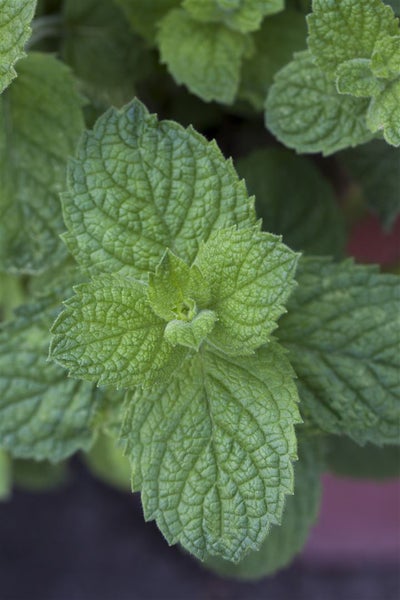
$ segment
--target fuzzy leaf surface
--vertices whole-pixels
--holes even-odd
[[[369,103],[367,99],[338,94],[334,83],[329,78],[316,64],[308,50],[295,55],[294,60],[278,72],[268,94],[266,105],[266,125],[281,142],[299,152],[321,152],[326,156],[348,146],[355,146],[369,141],[373,136],[366,123],[366,115]]]
[[[367,115],[367,124],[371,131],[375,133],[382,132],[385,140],[391,145],[396,147],[400,147],[400,77],[386,84],[383,90],[373,97],[370,104]]]
[[[255,219],[253,204],[247,193],[244,183],[240,181],[230,161],[225,160],[215,143],[208,142],[191,128],[185,129],[171,121],[157,121],[156,115],[150,115],[141,103],[136,100],[119,111],[111,109],[97,121],[93,131],[85,133],[77,150],[76,159],[71,161],[68,174],[68,191],[63,198],[64,219],[68,230],[65,239],[71,252],[80,264],[94,273],[110,272],[137,278],[147,278],[147,273],[154,271],[167,247],[190,265],[194,261],[201,241],[207,240],[213,230],[232,225],[251,226]]]
[[[0,448],[0,502],[4,500],[8,499],[11,493],[12,484],[11,465],[11,461],[7,453]]]
[[[58,236],[64,230],[59,196],[64,186],[67,159],[84,127],[80,98],[69,70],[52,56],[38,53],[32,53],[18,64],[19,77],[0,98],[0,261],[3,269],[13,272],[34,273],[61,261],[65,255],[65,250]]]
[[[43,302],[20,310],[19,316],[16,320],[3,325],[0,334],[0,445],[13,456],[58,462],[80,449],[88,449],[93,442],[94,436],[93,428],[101,397],[100,392],[85,382],[68,379],[65,371],[56,365],[48,362],[49,327],[54,317],[54,306],[58,300]]]
[[[36,0],[0,0],[0,94],[6,88],[17,75],[14,67],[16,62],[25,55],[24,51],[24,47],[30,36],[31,32],[30,24],[34,16],[36,5]]]
[[[370,59],[374,50],[375,44],[382,36],[398,34],[398,21],[395,17],[392,8],[379,0],[313,0],[312,14],[308,16],[309,35],[308,42],[309,47],[319,67],[332,78],[335,74],[338,66],[345,61],[357,58],[363,58]]]
[[[277,327],[277,320],[285,310],[285,304],[294,287],[294,277],[298,256],[282,243],[279,237],[260,231],[258,226],[252,229],[240,230],[235,228],[225,229],[213,233],[208,241],[201,246],[195,262],[209,284],[211,292],[211,301],[209,307],[218,315],[218,321],[208,337],[210,342],[226,354],[233,356],[251,354],[255,349],[269,341],[271,333]]]
[[[75,288],[76,294],[65,303],[65,307],[52,327],[51,357],[70,372],[74,377],[96,382],[100,385],[111,385],[115,387],[131,387],[144,383],[162,382],[184,359],[186,352],[180,347],[176,349],[164,339],[165,322],[153,312],[148,303],[147,286],[141,282],[107,275],[103,275]]]
[[[252,357],[228,358],[206,349],[185,364],[167,385],[147,390],[138,389],[126,402],[126,413],[122,435],[133,470],[133,488],[141,491],[146,521],[154,519],[170,544],[178,542],[201,560],[207,555],[220,555],[228,560],[239,561],[249,549],[259,548],[271,524],[280,522],[286,493],[292,493],[293,483],[292,460],[296,459],[296,440],[293,426],[299,419],[296,388],[292,380],[292,370],[281,348],[272,341],[269,346],[261,349]]]
[[[243,580],[250,580],[259,579],[272,574],[288,565],[303,547],[309,535],[311,528],[317,517],[320,503],[321,491],[320,478],[324,465],[321,448],[316,440],[299,438],[299,459],[294,466],[295,478],[294,495],[287,498],[285,506],[281,525],[273,526],[258,551],[252,551],[237,564],[215,557],[207,559],[204,565],[223,576],[227,576]]]
[[[284,10],[284,0],[203,0],[201,3],[196,0],[183,0],[183,7],[196,19],[203,22],[220,22],[232,29],[245,33],[259,29],[259,28],[264,17],[278,12]]]
[[[370,441],[378,445],[398,442],[400,430],[400,398],[399,357],[400,323],[399,302],[400,290],[399,277],[391,274],[380,274],[375,267],[354,265],[350,260],[340,264],[331,263],[327,260],[309,258],[301,261],[297,278],[299,285],[289,301],[287,315],[280,320],[279,339],[290,352],[290,360],[298,376],[299,393],[306,410],[319,427],[328,432],[347,435],[360,444]]]
[[[283,240],[290,248],[311,254],[341,256],[344,250],[345,230],[343,218],[335,198],[332,187],[308,158],[297,156],[285,149],[268,148],[254,151],[249,155],[239,160],[236,166],[240,175],[245,179],[248,190],[256,196],[256,209],[258,216],[263,219],[263,229],[270,232],[283,235]]]
[[[171,11],[161,22],[157,40],[160,48],[161,61],[166,64],[170,73],[178,84],[184,84],[192,92],[207,102],[214,100],[224,104],[232,104],[238,91],[242,60],[251,47],[251,40],[245,35],[216,23],[202,23],[197,21],[186,12],[180,9]]]

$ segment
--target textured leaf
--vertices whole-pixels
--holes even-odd
[[[207,102],[213,100],[226,104],[232,104],[238,91],[242,59],[249,52],[251,40],[243,34],[229,29],[219,24],[198,22],[183,10],[172,10],[161,22],[158,37],[161,59],[177,83],[186,85],[189,90]]]
[[[400,78],[387,84],[384,89],[371,100],[367,115],[367,126],[374,132],[382,132],[385,139],[389,144],[396,147],[400,147]]]
[[[349,261],[337,265],[321,259],[303,259],[300,265],[298,277],[299,285],[288,304],[288,314],[280,321],[279,336],[282,343],[289,349],[291,362],[299,378],[298,383],[300,396],[305,408],[314,421],[324,430],[332,433],[345,434],[362,444],[369,441],[379,444],[395,443],[399,440],[400,426],[399,352],[400,329],[399,297],[400,289],[398,276],[379,273],[375,267],[358,266]]]
[[[174,319],[167,324],[164,334],[165,339],[174,346],[179,344],[197,351],[202,343],[206,338],[212,339],[211,333],[218,319],[215,311],[205,310],[201,310],[193,317],[191,321],[185,321],[178,319]]]
[[[153,42],[156,35],[157,25],[161,18],[165,16],[171,9],[179,6],[182,0],[116,0],[116,3],[119,4],[124,11],[132,27],[132,29],[148,40],[149,42]]]
[[[146,520],[155,520],[170,544],[179,542],[197,557],[204,559],[206,554],[220,555],[229,560],[237,561],[250,549],[259,549],[271,523],[280,523],[285,494],[292,492],[293,483],[292,462],[296,455],[296,445],[293,424],[299,420],[296,404],[297,397],[290,366],[278,345],[272,343],[250,358],[230,359],[207,350],[199,353],[179,371],[167,386],[144,391],[139,389],[127,400],[123,437],[132,464],[134,489],[142,491],[142,500]]]
[[[0,0],[0,94],[11,83],[12,79],[16,77],[14,66],[17,61],[24,56],[24,46],[30,36],[31,32],[30,24],[35,12],[36,0]]]
[[[345,61],[357,58],[371,58],[375,44],[382,36],[398,34],[398,22],[395,18],[391,7],[386,5],[380,0],[313,0],[313,13],[308,16],[309,36],[308,41],[309,47],[319,67],[330,76],[334,77],[337,67]]]
[[[7,499],[10,496],[12,484],[11,479],[11,462],[9,457],[0,447],[0,502]]]
[[[295,55],[295,59],[278,73],[268,95],[266,106],[266,125],[281,142],[299,152],[321,152],[328,155],[348,146],[353,146],[369,141],[373,137],[366,124],[366,114],[369,102],[367,99],[338,94],[335,85],[314,63],[308,50]]]
[[[147,286],[140,282],[123,278],[104,275],[87,284],[83,284],[75,288],[77,294],[65,303],[66,307],[61,313],[52,328],[53,335],[50,353],[53,359],[68,370],[74,377],[96,382],[101,385],[112,385],[116,387],[131,387],[143,383],[162,382],[182,362],[186,353],[182,347],[176,349],[164,339],[165,322],[152,311],[147,299]]]
[[[342,94],[350,94],[357,97],[370,97],[380,92],[384,86],[374,75],[371,68],[371,60],[357,58],[341,63],[337,70],[337,76],[336,83],[338,92]]]
[[[294,275],[297,263],[297,257],[295,253],[282,244],[279,237],[259,231],[258,226],[252,229],[240,230],[233,228],[218,231],[211,235],[207,243],[201,246],[195,262],[211,287],[211,302],[209,306],[218,316],[218,320],[207,339],[225,354],[233,356],[251,354],[256,348],[269,341],[271,332],[276,328],[278,319],[285,310],[284,306],[294,286]]]
[[[0,334],[0,444],[15,457],[30,458],[41,460],[59,461],[82,448],[89,448],[93,440],[92,430],[100,401],[100,393],[88,384],[67,379],[65,371],[47,360],[49,341],[48,329],[54,317],[54,310],[47,300],[40,304],[24,309],[17,320],[4,325]]]
[[[400,73],[400,35],[395,36],[389,36],[379,39],[375,45],[371,60],[371,66],[372,70],[377,77],[390,78],[398,76]]]
[[[18,64],[19,78],[0,98],[0,259],[3,269],[28,273],[39,271],[61,261],[66,254],[59,238],[59,233],[64,229],[58,192],[63,190],[67,157],[71,152],[83,127],[81,101],[76,91],[69,70],[50,55],[34,53]]]
[[[316,440],[300,439],[299,446],[299,459],[295,466],[295,480],[294,495],[287,498],[281,526],[273,526],[262,544],[259,551],[252,551],[237,564],[215,557],[206,560],[205,566],[221,575],[239,579],[252,580],[267,576],[288,565],[302,548],[307,540],[311,527],[315,521],[318,514],[321,493],[320,478],[323,467],[322,452]]]
[[[242,66],[241,79],[239,91],[239,97],[249,101],[258,112],[263,110],[268,90],[277,71],[290,61],[294,52],[302,50],[305,46],[306,30],[306,23],[303,15],[296,11],[289,9],[264,20],[260,30],[254,33],[253,38],[255,46],[255,50],[252,56],[244,60]]]
[[[283,236],[283,241],[291,248],[311,254],[341,256],[344,250],[345,234],[344,222],[332,189],[328,182],[310,160],[297,156],[285,149],[268,148],[255,151],[238,162],[236,166],[240,175],[245,179],[248,190],[256,196],[256,211],[263,220],[263,229]]]
[[[211,293],[209,284],[196,266],[189,267],[185,262],[168,250],[158,265],[154,274],[150,274],[148,296],[150,305],[156,314],[166,321],[177,318],[190,321],[196,313],[196,307],[205,308],[211,300]]]
[[[353,150],[348,150],[339,155],[345,167],[356,180],[362,188],[368,205],[379,217],[387,229],[391,227],[400,212],[400,196],[399,192],[400,170],[400,155],[398,150],[391,147],[381,140],[376,140]],[[253,193],[255,189],[249,188]]]
[[[68,230],[65,238],[69,248],[79,263],[93,272],[112,272],[142,278],[155,269],[167,247],[191,265],[202,240],[206,240],[214,229],[237,224],[248,226],[254,223],[254,212],[244,184],[240,182],[231,162],[225,160],[215,143],[209,143],[191,128],[186,130],[177,124],[167,121],[157,122],[155,115],[149,115],[144,106],[136,100],[120,111],[112,109],[99,119],[93,131],[84,135],[77,152],[76,160],[71,161],[68,179],[68,193],[63,196],[64,217]]]
[[[386,479],[400,476],[400,446],[385,446],[380,448],[374,445],[370,444],[361,447],[347,438],[338,436],[332,436],[329,440],[329,452],[327,456],[327,466],[330,471],[340,476],[368,479]]]
[[[112,0],[67,0],[64,4],[64,25],[62,53],[64,59],[73,69],[76,75],[83,81],[85,93],[95,97],[97,102],[100,98],[109,103],[120,105],[128,101],[134,96],[135,82],[142,78],[148,72],[150,64],[142,40],[133,34],[127,21],[119,8]]]
[[[84,459],[91,472],[97,477],[106,483],[119,489],[128,491],[131,487],[131,467],[128,459],[124,455],[122,451],[116,444],[116,440],[106,434],[101,434],[97,439],[94,445],[89,452],[84,455]]]
[[[244,33],[253,31],[259,28],[264,17],[278,12],[284,10],[284,0],[203,0],[200,2],[197,0],[183,0],[183,6],[194,18],[204,22],[220,22],[233,29]]]
[[[55,464],[45,461],[39,461],[19,459],[14,459],[12,465],[13,482],[16,487],[27,491],[34,492],[48,491],[56,488],[66,483],[68,479],[68,468],[65,462]]]

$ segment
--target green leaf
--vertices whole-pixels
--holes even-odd
[[[211,290],[211,302],[209,306],[216,313],[218,320],[208,338],[209,342],[226,354],[233,356],[251,354],[257,348],[270,340],[271,333],[277,326],[277,320],[285,310],[284,306],[294,287],[294,277],[298,256],[284,245],[279,237],[263,232],[257,226],[252,229],[240,230],[234,228],[216,231],[206,243],[201,246],[195,262],[210,286]]]
[[[168,250],[157,267],[155,273],[149,275],[149,283],[148,296],[150,305],[155,313],[163,319],[168,321],[176,318],[191,320],[196,312],[196,307],[203,308],[207,306],[212,298],[209,284],[203,276],[199,268],[194,265],[190,268],[185,262]]]
[[[166,64],[170,73],[178,84],[184,84],[193,93],[208,102],[214,100],[224,104],[232,104],[235,99],[239,87],[241,66],[243,57],[251,51],[251,39],[245,35],[227,28],[219,24],[198,22],[183,10],[172,10],[161,22],[157,38],[159,46],[162,63]]]
[[[400,73],[400,35],[395,36],[389,36],[379,39],[375,45],[371,60],[371,68],[376,77],[390,78],[398,76]]]
[[[396,147],[400,147],[400,78],[388,83],[382,91],[372,98],[367,115],[367,125],[374,133],[382,131],[384,138],[389,144]]]
[[[295,55],[294,60],[276,74],[274,83],[270,89],[266,104],[266,125],[281,142],[299,152],[321,152],[326,156],[348,146],[355,146],[370,140],[373,136],[366,124],[366,116],[369,100],[339,94],[334,84],[314,62],[308,50]]]
[[[253,36],[255,50],[252,56],[244,60],[242,66],[241,79],[239,91],[239,97],[250,102],[258,112],[263,110],[268,90],[272,83],[275,73],[290,61],[294,52],[302,50],[305,46],[306,30],[306,23],[303,15],[296,11],[289,9],[264,20],[259,31],[255,32]]]
[[[104,275],[94,279],[88,284],[83,284],[75,288],[76,295],[65,302],[65,308],[58,317],[52,328],[53,335],[50,352],[51,358],[69,370],[70,374],[74,377],[96,382],[100,385],[111,385],[115,387],[132,387],[139,384],[161,383],[180,365],[186,353],[182,347],[175,348],[164,339],[165,322],[152,311],[147,299],[147,286],[139,281]]]
[[[376,42],[387,35],[398,35],[398,21],[395,17],[392,9],[380,0],[313,0],[313,12],[308,17],[309,34],[308,45],[319,67],[328,75],[333,78],[339,65],[345,61],[357,58],[371,59]]]
[[[17,75],[14,68],[15,63],[25,55],[24,50],[24,46],[30,36],[31,32],[30,23],[33,18],[36,6],[36,0],[0,0],[0,94],[6,88]]]
[[[135,82],[142,78],[148,72],[150,64],[148,55],[145,50],[142,40],[133,34],[120,8],[113,2],[109,0],[67,0],[63,7],[65,21],[62,42],[62,55],[64,59],[73,69],[75,73],[83,83],[85,92],[97,100],[102,99],[109,104],[122,105],[134,96]]]
[[[172,9],[180,5],[181,0],[116,0],[116,2],[124,11],[134,31],[138,33],[151,43],[153,42],[156,35],[158,22]]]
[[[340,64],[337,70],[337,75],[336,84],[338,92],[342,94],[350,94],[357,97],[370,97],[377,94],[382,90],[384,84],[376,78],[371,69],[371,60],[358,58],[349,60]]]
[[[68,231],[64,239],[78,263],[95,273],[112,272],[136,278],[142,278],[155,269],[167,247],[190,265],[194,261],[201,241],[206,241],[213,230],[231,225],[252,226],[255,218],[252,200],[248,196],[244,183],[240,182],[231,162],[225,160],[215,143],[208,142],[191,128],[186,129],[170,121],[158,122],[155,115],[150,115],[141,103],[137,99],[120,111],[111,109],[98,120],[93,131],[84,135],[78,148],[76,158],[69,164],[68,191],[63,197],[64,218]]]
[[[3,325],[0,334],[0,432],[1,444],[12,456],[39,460],[60,461],[81,448],[88,449],[93,441],[93,427],[101,398],[101,394],[88,384],[68,379],[64,370],[57,366],[48,362],[49,327],[54,318],[54,306],[58,299],[46,299],[37,304],[19,310],[19,316],[16,320]]]
[[[167,341],[174,346],[178,345],[182,345],[197,351],[203,341],[207,338],[212,338],[210,335],[218,318],[214,311],[207,310],[202,310],[195,315],[191,321],[184,321],[179,319],[175,319],[169,322],[165,329],[164,336]]]
[[[35,492],[50,491],[66,483],[69,476],[67,464],[63,462],[55,464],[45,461],[39,461],[18,459],[14,459],[12,465],[13,482],[16,487],[26,491]]]
[[[378,445],[397,443],[400,430],[398,350],[400,337],[399,288],[399,277],[391,274],[380,274],[375,267],[354,265],[350,260],[340,264],[333,264],[326,260],[309,258],[301,261],[298,276],[299,285],[288,304],[288,313],[280,322],[279,339],[289,351],[292,364],[299,378],[298,385],[300,396],[305,409],[320,428],[328,432],[347,435],[360,444],[370,441]]]
[[[129,461],[124,455],[122,451],[116,444],[116,440],[108,435],[104,434],[100,434],[92,448],[84,456],[85,463],[94,475],[109,485],[125,491],[131,490],[131,467]]]
[[[220,555],[228,560],[238,561],[251,549],[259,548],[271,524],[280,522],[286,494],[293,491],[293,470],[291,462],[296,458],[296,440],[293,425],[299,421],[296,390],[292,380],[292,370],[279,346],[272,342],[268,347],[260,349],[253,357],[230,359],[205,349],[183,366],[167,385],[143,391],[139,388],[132,397],[127,398],[123,437],[133,470],[133,488],[141,491],[146,521],[154,518],[170,545],[178,542],[200,559],[209,555]]]
[[[262,544],[259,551],[252,551],[237,564],[232,563],[216,557],[210,558],[205,561],[205,566],[223,576],[246,580],[260,579],[274,573],[288,565],[303,547],[309,535],[310,530],[318,515],[321,493],[320,477],[324,465],[320,445],[316,440],[308,439],[299,437],[299,459],[295,466],[295,480],[294,495],[289,497],[286,501],[281,526],[273,526]]]
[[[283,236],[283,241],[291,248],[311,254],[341,256],[344,250],[345,232],[343,218],[336,200],[331,186],[309,159],[297,156],[285,149],[265,148],[254,152],[239,161],[236,166],[240,175],[245,179],[248,190],[256,196],[256,212],[263,220],[263,229]]]
[[[60,262],[66,254],[59,238],[59,234],[64,230],[59,195],[64,185],[67,157],[71,152],[83,127],[81,100],[76,92],[73,79],[68,69],[50,55],[34,53],[18,64],[19,78],[0,98],[0,260],[2,268],[11,272],[34,273]]]
[[[346,477],[368,479],[376,479],[381,480],[400,476],[400,446],[385,446],[380,448],[371,444],[367,444],[363,447],[361,447],[347,438],[336,436],[331,436],[329,440],[329,452],[327,456],[327,465],[329,470],[337,475]]]
[[[264,17],[278,12],[284,10],[284,0],[203,0],[200,2],[197,0],[183,0],[183,7],[196,19],[203,22],[220,22],[232,29],[245,33],[259,29],[259,28]]]
[[[0,447],[0,502],[8,499],[11,493],[12,482],[11,481],[11,462],[9,457]]]
[[[399,151],[380,140],[376,140],[352,150],[345,151],[338,156],[344,166],[361,186],[368,206],[378,215],[386,229],[390,229],[400,212],[400,196],[399,192],[400,170],[400,158]]]

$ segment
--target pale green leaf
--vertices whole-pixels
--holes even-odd
[[[223,576],[246,580],[260,579],[274,573],[288,565],[303,547],[309,535],[310,530],[318,515],[321,493],[320,477],[324,464],[320,445],[316,439],[303,439],[299,438],[299,459],[295,466],[295,478],[294,495],[287,498],[282,519],[282,524],[278,526],[273,526],[261,546],[260,551],[252,551],[237,564],[216,557],[205,560],[205,566]]]
[[[208,307],[216,313],[218,319],[207,340],[225,353],[232,356],[250,354],[261,345],[269,341],[271,333],[277,326],[277,320],[285,310],[284,306],[294,287],[294,277],[298,256],[282,243],[280,237],[260,231],[258,226],[252,229],[240,230],[234,228],[221,230],[213,233],[207,243],[201,246],[195,262],[211,287],[211,301]]]
[[[167,67],[170,73],[178,84],[183,84],[193,93],[208,102],[214,100],[224,104],[232,104],[235,99],[239,87],[241,66],[243,57],[249,52],[251,40],[245,35],[227,28],[219,24],[198,22],[183,10],[173,10],[161,21],[157,38],[160,50],[161,60]]]
[[[64,370],[57,366],[48,362],[49,327],[55,316],[53,307],[58,301],[53,299],[51,304],[47,298],[38,304],[20,310],[20,316],[14,321],[3,325],[0,334],[0,433],[1,444],[12,456],[40,460],[59,461],[82,448],[89,448],[93,441],[93,428],[102,395],[89,384],[68,379]]]
[[[350,261],[335,265],[327,260],[310,258],[301,260],[297,278],[299,283],[288,304],[288,313],[280,320],[279,339],[290,352],[290,359],[297,374],[300,397],[307,412],[321,429],[332,433],[345,434],[362,444],[369,441],[379,444],[397,443],[400,432],[400,384],[399,371],[400,319],[399,305],[400,293],[400,277],[389,274],[380,274],[375,267],[355,265]]]
[[[66,254],[59,237],[64,228],[59,197],[59,193],[64,187],[67,157],[72,151],[83,128],[81,101],[77,93],[69,70],[52,56],[37,53],[33,53],[18,64],[19,78],[0,98],[0,261],[4,269],[14,272],[30,273],[42,270],[61,261]]]
[[[116,0],[116,2],[124,11],[134,31],[138,33],[151,43],[153,42],[156,35],[158,22],[172,9],[180,6],[181,0]]]
[[[5,500],[9,498],[11,491],[12,484],[11,469],[11,461],[7,453],[0,448],[0,502]]]
[[[14,66],[17,61],[24,56],[24,47],[31,34],[30,24],[34,15],[36,4],[36,0],[0,0],[0,94],[7,87],[16,76]]]
[[[47,461],[39,461],[23,459],[14,459],[12,463],[12,473],[14,486],[30,492],[40,492],[53,490],[66,483],[69,475],[68,470],[67,463],[61,462],[54,464]]]
[[[100,434],[92,448],[83,456],[86,464],[92,473],[94,475],[109,485],[125,491],[131,490],[131,469],[130,462],[117,445],[115,439],[105,434]]]
[[[398,21],[395,17],[392,8],[386,5],[380,0],[313,0],[313,13],[308,16],[309,36],[308,41],[309,47],[319,67],[328,75],[333,78],[339,65],[345,61],[357,58],[370,59],[373,53],[375,44],[381,37],[398,34]]]
[[[253,55],[243,60],[239,93],[239,97],[250,102],[256,110],[262,111],[269,88],[277,71],[290,61],[294,52],[305,49],[306,29],[306,22],[303,15],[297,11],[288,9],[264,20],[260,30],[254,33],[253,37],[255,48]]]
[[[183,0],[182,6],[196,19],[203,22],[220,22],[232,29],[245,33],[259,29],[259,28],[264,17],[278,12],[284,10],[284,0],[203,0],[200,2],[197,0]]]
[[[139,388],[132,397],[127,398],[123,437],[132,464],[134,490],[141,490],[144,513],[147,520],[155,519],[162,532],[170,544],[178,542],[201,560],[209,555],[220,555],[229,560],[238,561],[251,549],[259,548],[271,524],[280,522],[284,506],[285,495],[293,491],[293,473],[292,462],[296,457],[296,441],[293,424],[299,421],[296,390],[292,378],[292,370],[280,347],[272,343],[252,357],[232,359],[204,350],[187,363],[167,385],[143,391]]]
[[[86,94],[94,97],[97,102],[101,99],[109,104],[122,105],[134,96],[135,85],[149,70],[150,62],[142,40],[132,32],[120,8],[112,0],[68,0],[63,4],[64,24],[61,50],[63,58],[73,69],[78,78],[82,81]]]
[[[175,319],[169,322],[165,329],[164,336],[167,341],[174,346],[179,345],[185,346],[194,350],[198,350],[202,342],[207,338],[213,339],[210,335],[218,318],[214,311],[206,310],[202,310],[193,317],[191,321],[186,321],[179,319]]]
[[[341,256],[344,250],[345,230],[343,218],[331,186],[309,158],[297,156],[285,149],[266,148],[255,151],[237,162],[238,173],[245,179],[249,192],[255,195],[257,215],[263,219],[263,229],[283,236],[283,241],[291,248],[311,254]]]
[[[69,249],[80,264],[94,272],[112,272],[142,278],[155,269],[167,247],[189,264],[193,262],[201,242],[207,239],[213,230],[235,224],[248,226],[254,223],[254,209],[243,182],[240,182],[231,162],[225,160],[215,143],[208,142],[191,128],[186,129],[170,121],[158,122],[155,115],[150,115],[141,103],[136,100],[120,111],[111,109],[99,119],[93,131],[85,134],[78,148],[76,158],[69,164],[68,191],[63,198],[64,217],[68,232],[65,237]]]
[[[276,74],[274,85],[270,88],[266,104],[266,125],[281,142],[299,152],[321,152],[328,155],[348,146],[355,146],[370,140],[374,137],[365,124],[369,100],[339,94],[334,84],[314,62],[308,50],[295,55],[294,60]]]
[[[389,36],[379,39],[375,45],[371,60],[371,67],[373,72],[377,77],[390,78],[398,76],[400,73],[400,35],[395,36]]]
[[[380,92],[385,85],[377,79],[371,69],[371,60],[356,58],[344,62],[339,65],[337,69],[337,73],[336,84],[338,92],[342,94],[350,94],[357,97],[370,97]]]
[[[168,250],[157,267],[155,273],[150,273],[149,280],[148,297],[151,306],[155,313],[163,319],[168,321],[177,318],[191,320],[195,314],[197,308],[204,308],[209,304],[211,296],[209,284],[195,265],[190,268],[185,262]]]
[[[367,115],[367,124],[371,131],[375,133],[382,132],[385,140],[391,145],[396,147],[400,147],[400,79],[396,79],[388,83],[382,91],[372,98]]]
[[[175,348],[164,339],[165,322],[152,311],[147,299],[147,286],[139,281],[104,275],[93,280],[88,284],[83,284],[75,288],[76,294],[65,303],[65,308],[58,317],[52,328],[53,335],[50,352],[51,358],[69,370],[70,374],[75,377],[95,382],[101,385],[111,385],[115,387],[132,387],[139,384],[161,382],[169,376],[172,371],[180,365],[186,353],[182,347]]]
[[[339,155],[339,159],[361,187],[367,203],[371,210],[377,214],[387,229],[391,227],[400,212],[400,195],[399,191],[400,173],[400,154],[398,150],[390,146],[381,140],[375,140],[370,143],[351,150],[346,151]]]
[[[329,470],[337,475],[344,477],[367,479],[376,479],[381,480],[400,476],[400,446],[388,446],[378,447],[371,444],[366,444],[363,448],[346,437],[336,436],[329,437],[329,451],[327,455],[327,465]]]

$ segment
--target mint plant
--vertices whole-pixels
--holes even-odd
[[[357,265],[345,252],[347,229],[356,211],[373,209],[389,229],[399,214],[397,137],[398,23],[392,8],[382,3],[314,0],[306,37],[307,2],[228,0],[144,2],[140,0],[0,2],[0,106],[0,499],[9,498],[14,485],[37,491],[65,480],[68,459],[78,451],[93,474],[120,488],[140,492],[145,520],[155,520],[167,543],[179,545],[217,573],[249,579],[267,575],[287,565],[303,546],[319,511],[320,475],[326,470],[353,476],[390,477],[398,474],[399,415],[399,277],[372,265]],[[268,128],[290,149],[338,155],[315,162],[284,147],[264,145],[263,104]],[[243,148],[228,160],[213,139],[215,133],[222,145]],[[339,176],[349,183],[338,207]],[[343,37],[343,23],[354,30],[353,38]]]

